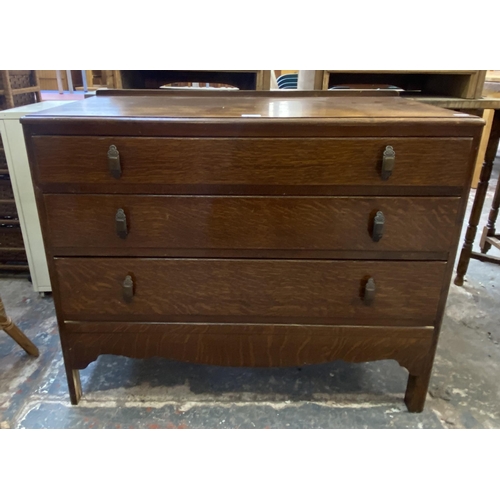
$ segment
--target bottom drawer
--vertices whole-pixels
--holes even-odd
[[[446,266],[445,262],[316,261],[312,260],[176,259],[84,258],[57,258],[55,262],[62,316],[67,320],[112,321],[228,322],[320,324],[395,325],[433,325],[436,314]],[[371,301],[367,301],[367,283],[371,277],[374,288]]]

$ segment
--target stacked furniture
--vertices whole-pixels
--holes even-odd
[[[341,359],[353,362],[395,359],[410,372],[405,401],[411,412],[423,410],[483,123],[482,119],[395,97],[310,97],[222,91],[204,98],[200,94],[101,96],[22,118],[47,254],[72,404],[78,403],[81,393],[79,371],[104,353],[140,358],[160,356],[183,361],[233,366],[297,366]]]
[[[0,273],[15,273],[20,272],[25,273],[29,270],[17,211],[10,176],[8,171],[5,150],[3,144],[0,138]]]
[[[29,269],[32,283],[34,290],[42,294],[51,291],[51,286],[41,232],[39,219],[29,167],[24,137],[20,119],[25,115],[67,104],[72,101],[46,101],[29,105],[0,111],[0,135],[4,140],[5,146],[4,157],[6,162],[4,168],[10,180],[0,184],[4,196],[8,196],[8,200],[0,200],[0,207],[3,207],[3,214],[8,207],[11,213],[16,213],[16,232],[11,228],[3,228],[3,234],[4,253],[10,257],[10,267],[15,259],[17,253],[19,258],[23,259],[23,270]],[[17,270],[20,264],[15,264]],[[10,246],[6,247],[7,242]]]
[[[280,75],[277,79],[277,84],[279,89],[297,89],[298,77],[298,73],[286,73],[288,74]]]
[[[7,164],[6,151],[7,145],[0,133],[0,273],[27,274],[29,269],[17,210],[10,175]],[[40,101],[40,89],[36,70],[1,70],[0,75],[0,111],[13,107]]]

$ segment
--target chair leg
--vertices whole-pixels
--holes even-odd
[[[82,80],[84,93],[87,93],[88,91],[88,85],[86,73],[86,70],[81,70],[82,76]]]
[[[26,351],[30,355],[37,357],[39,356],[39,350],[13,322],[10,318],[6,318],[10,321],[7,323],[3,323],[0,325],[4,331],[6,333]]]
[[[68,86],[68,87],[70,93],[74,93],[73,81],[72,80],[71,70],[66,70],[66,75]]]
[[[56,70],[56,75],[58,90],[59,94],[63,94],[64,92],[62,80],[61,70]]]
[[[33,69],[34,75],[35,86],[39,89],[35,92],[37,102],[41,102],[42,101],[41,92],[40,81],[38,73],[38,71]]]
[[[0,328],[4,331],[14,340],[29,354],[38,358],[39,354],[39,350],[13,322],[11,318],[7,316],[7,315],[2,301],[0,297]]]

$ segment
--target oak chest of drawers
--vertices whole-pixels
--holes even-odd
[[[81,394],[78,372],[103,353],[140,358],[159,356],[190,362],[237,366],[296,366],[340,359],[355,362],[394,358],[410,372],[405,401],[411,412],[423,410],[483,120],[394,97],[307,97],[213,95],[205,97],[137,96],[100,96],[24,118],[23,123],[53,289],[72,404],[77,404]]]

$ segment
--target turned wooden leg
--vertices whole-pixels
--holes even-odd
[[[67,377],[71,403],[73,406],[78,404],[82,394],[81,382],[79,372],[79,370],[68,368],[66,368],[66,373]]]
[[[487,224],[484,228],[483,231],[480,245],[482,254],[485,254],[489,251],[491,247],[490,243],[486,241],[486,237],[491,236],[495,236],[496,230],[495,226],[499,211],[500,203],[500,182],[497,181],[497,184],[492,204],[489,215]]]
[[[410,374],[409,377],[404,401],[409,411],[412,412],[419,413],[423,411],[426,399],[432,369],[432,365],[426,373],[417,376]]]
[[[459,286],[463,286],[464,277],[467,271],[471,256],[474,240],[476,236],[478,225],[486,196],[493,165],[498,148],[500,135],[500,110],[495,110],[492,127],[480,176],[480,180],[476,192],[463,247],[460,256],[457,268],[457,275],[454,283]]]

